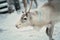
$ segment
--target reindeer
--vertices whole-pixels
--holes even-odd
[[[51,2],[43,4],[41,7],[39,7],[36,9],[32,11],[30,10],[32,5],[32,1],[31,4],[31,5],[28,11],[23,12],[22,16],[21,14],[20,20],[17,22],[16,26],[17,28],[26,27],[30,25],[31,26],[33,26],[33,28],[41,28],[46,27],[46,33],[49,38],[49,40],[53,40],[52,34],[53,34],[54,25],[58,22],[60,21],[60,17],[59,19],[60,15],[60,14],[56,12],[58,11],[55,10],[55,6],[50,3]],[[44,26],[47,25],[49,26]]]

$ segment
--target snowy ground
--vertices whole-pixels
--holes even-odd
[[[10,14],[0,14],[0,40],[48,40],[48,37],[45,33],[45,28],[44,28],[39,31],[33,31],[32,27],[29,27],[22,29],[21,30],[16,28],[15,25],[16,21],[18,20],[19,14],[15,11],[14,13]],[[55,25],[53,37],[55,40],[60,40],[60,23],[59,23]]]

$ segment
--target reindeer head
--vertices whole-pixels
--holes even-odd
[[[17,22],[16,26],[17,28],[24,27],[31,25],[30,19],[31,20],[30,10],[32,5],[32,0],[30,6],[30,7],[28,11],[26,10],[26,6],[25,8],[25,12],[21,12],[23,13],[21,17],[20,16],[20,20]]]
[[[24,27],[31,25],[30,19],[31,21],[31,15],[28,13],[24,14],[19,18],[21,19],[17,22],[16,26],[17,28]]]

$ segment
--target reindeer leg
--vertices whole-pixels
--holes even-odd
[[[52,37],[54,26],[51,22],[48,28],[47,26],[46,32],[47,36],[48,34],[49,40],[54,40]]]

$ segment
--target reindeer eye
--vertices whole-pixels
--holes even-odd
[[[24,20],[27,20],[27,18],[24,18]]]

